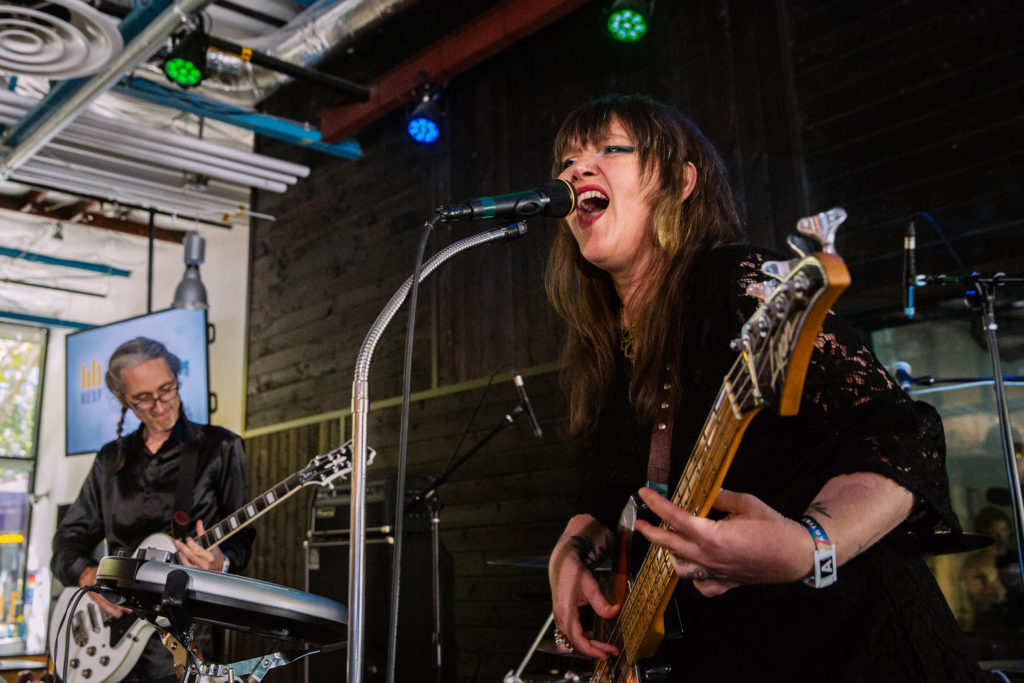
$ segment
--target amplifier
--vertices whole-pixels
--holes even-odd
[[[349,481],[340,486],[318,488],[313,501],[310,523],[310,536],[313,542],[343,538],[347,541],[350,525],[351,490]],[[368,537],[390,536],[393,532],[397,480],[394,475],[383,479],[366,480],[365,528]],[[429,531],[430,515],[428,508],[421,504],[410,510],[407,504],[404,529],[406,533],[424,533]],[[406,488],[407,496],[421,490],[430,480],[426,477],[407,477]]]

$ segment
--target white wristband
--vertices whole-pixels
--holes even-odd
[[[814,575],[803,580],[806,584],[818,589],[826,588],[836,582],[837,576],[837,565],[836,546],[828,537],[824,530],[813,517],[806,515],[799,520],[807,529],[815,541],[814,564]]]

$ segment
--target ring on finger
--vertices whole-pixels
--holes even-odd
[[[574,651],[574,646],[572,642],[565,633],[562,632],[559,628],[555,627],[554,632],[554,639],[556,646],[564,647],[567,651]]]

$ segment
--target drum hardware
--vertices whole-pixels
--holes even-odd
[[[563,657],[590,660],[586,656],[575,652],[567,653],[557,652],[552,639],[553,611],[547,618],[517,669],[509,671],[503,679],[503,683],[531,683],[521,678],[522,674],[535,652],[540,652],[557,655]],[[571,671],[566,671],[562,678],[548,679],[555,681],[565,681],[569,683],[580,681],[579,675]]]
[[[902,286],[907,289],[910,299],[906,312],[909,319],[914,315],[913,296],[914,288],[932,285],[958,285],[964,288],[964,304],[970,310],[979,314],[989,353],[992,370],[992,377],[1004,464],[1012,507],[1017,548],[1024,548],[1024,495],[1017,469],[1012,432],[1005,389],[1005,381],[998,343],[995,298],[998,290],[1007,285],[1019,285],[1024,283],[1024,277],[1008,275],[1000,271],[992,275],[984,275],[974,272],[967,275],[918,274],[914,258],[915,240],[913,217],[904,244],[904,270]],[[939,226],[929,214],[921,212],[913,216],[920,215],[928,220],[942,238],[958,263],[963,273],[967,268],[945,238]],[[1018,552],[1018,565],[1024,575],[1024,554]]]
[[[259,683],[270,669],[286,665],[322,651],[344,648],[346,644],[341,638],[347,627],[347,610],[339,603],[311,594],[249,578],[137,557],[104,557],[97,570],[97,589],[115,601],[131,609],[162,632],[169,633],[181,646],[171,651],[186,661],[185,683],[232,683],[236,680]],[[229,664],[217,664],[204,661],[192,645],[195,622],[204,622],[267,636],[323,645],[314,649],[277,652]]]

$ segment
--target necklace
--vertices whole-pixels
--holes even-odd
[[[623,325],[620,329],[620,348],[625,358],[631,361],[635,358],[635,345],[632,332],[637,325],[634,323],[628,326]]]

